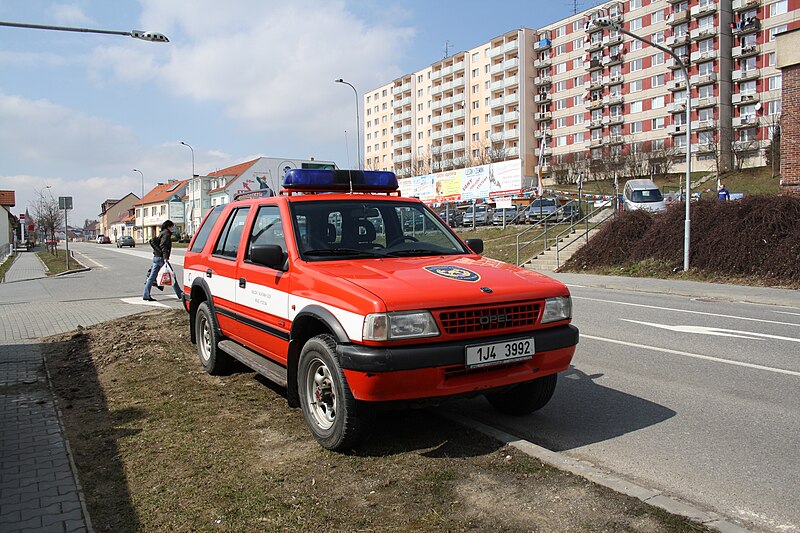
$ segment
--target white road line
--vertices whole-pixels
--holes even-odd
[[[105,266],[91,258],[85,254],[81,252],[77,251],[74,251],[74,252],[100,268],[106,268]]]
[[[775,313],[790,315],[796,316],[800,316],[800,313],[789,312],[781,311],[772,311]]]
[[[746,317],[705,312],[680,309],[633,303],[616,301],[612,300],[593,298],[576,296],[572,296],[573,300],[576,299],[593,301],[636,307],[646,308],[684,313],[734,319],[772,324],[800,327],[798,323],[779,322],[771,320],[761,319]]]
[[[800,343],[800,338],[788,337],[761,333],[710,327],[689,325],[670,325],[647,322],[628,319],[619,319],[627,322],[654,327],[671,331],[704,335],[732,337],[752,340],[771,339]]]
[[[613,339],[588,335],[581,333],[581,339],[586,339],[595,340],[632,347],[673,354],[703,360],[766,371],[798,377],[800,377],[800,372],[770,367],[709,356],[646,345],[634,343]]]
[[[572,288],[586,288],[586,287],[582,285],[572,284],[566,284],[567,287]]]
[[[160,302],[156,302],[146,301],[141,298],[143,297],[134,297],[132,298],[120,298],[125,303],[136,305],[141,305],[155,307],[167,308],[170,307]]]

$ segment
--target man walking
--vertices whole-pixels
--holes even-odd
[[[155,239],[151,240],[154,255],[150,273],[144,288],[143,300],[148,301],[155,301],[150,294],[151,288],[155,282],[159,271],[164,264],[169,264],[172,244],[172,235],[174,231],[174,223],[170,220],[166,220],[161,226],[161,232]],[[184,295],[181,286],[173,273],[173,287],[178,298],[182,300]]]

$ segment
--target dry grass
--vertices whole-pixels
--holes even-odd
[[[44,263],[48,270],[48,275],[55,275],[67,271],[66,260],[66,254],[65,250],[57,249],[55,254],[47,251],[37,252],[37,254]],[[69,270],[72,270],[84,268],[74,257],[70,257],[69,266]]]

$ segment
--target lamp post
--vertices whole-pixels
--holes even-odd
[[[611,28],[621,33],[645,43],[671,56],[676,62],[682,72],[687,85],[686,112],[686,164],[685,182],[686,186],[685,197],[684,246],[684,263],[683,270],[688,271],[690,267],[690,211],[691,189],[691,89],[687,67],[681,58],[670,49],[660,45],[626,30],[620,25],[608,17],[603,16],[595,19],[589,23],[588,29],[593,23],[602,28]]]
[[[360,125],[359,108],[359,104],[358,93],[355,87],[350,83],[340,78],[335,80],[335,83],[339,83],[344,84],[349,86],[353,89],[355,96],[356,107],[357,129],[357,154],[359,162],[359,169],[362,169],[362,161],[360,149]]]
[[[180,144],[189,147],[191,151],[192,159],[192,177],[196,176],[195,175],[195,159],[193,147],[187,143],[183,141],[180,141]]]
[[[142,172],[138,169],[132,169],[133,172],[139,172],[141,176],[141,195],[140,200],[142,220],[142,229],[140,229],[140,235],[143,244],[144,242],[144,233],[143,229],[144,215],[144,206],[143,202],[144,194],[144,177]]]
[[[0,26],[33,29],[37,29],[61,31],[87,33],[128,36],[138,39],[153,42],[169,42],[169,40],[165,35],[155,32],[138,30],[122,31],[95,29],[71,27],[59,26],[41,25],[0,21]]]

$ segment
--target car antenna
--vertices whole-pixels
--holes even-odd
[[[345,142],[347,156],[348,164],[348,173],[350,189],[350,194],[353,194],[352,167],[349,154],[349,146],[347,140],[347,130],[344,130]]]

